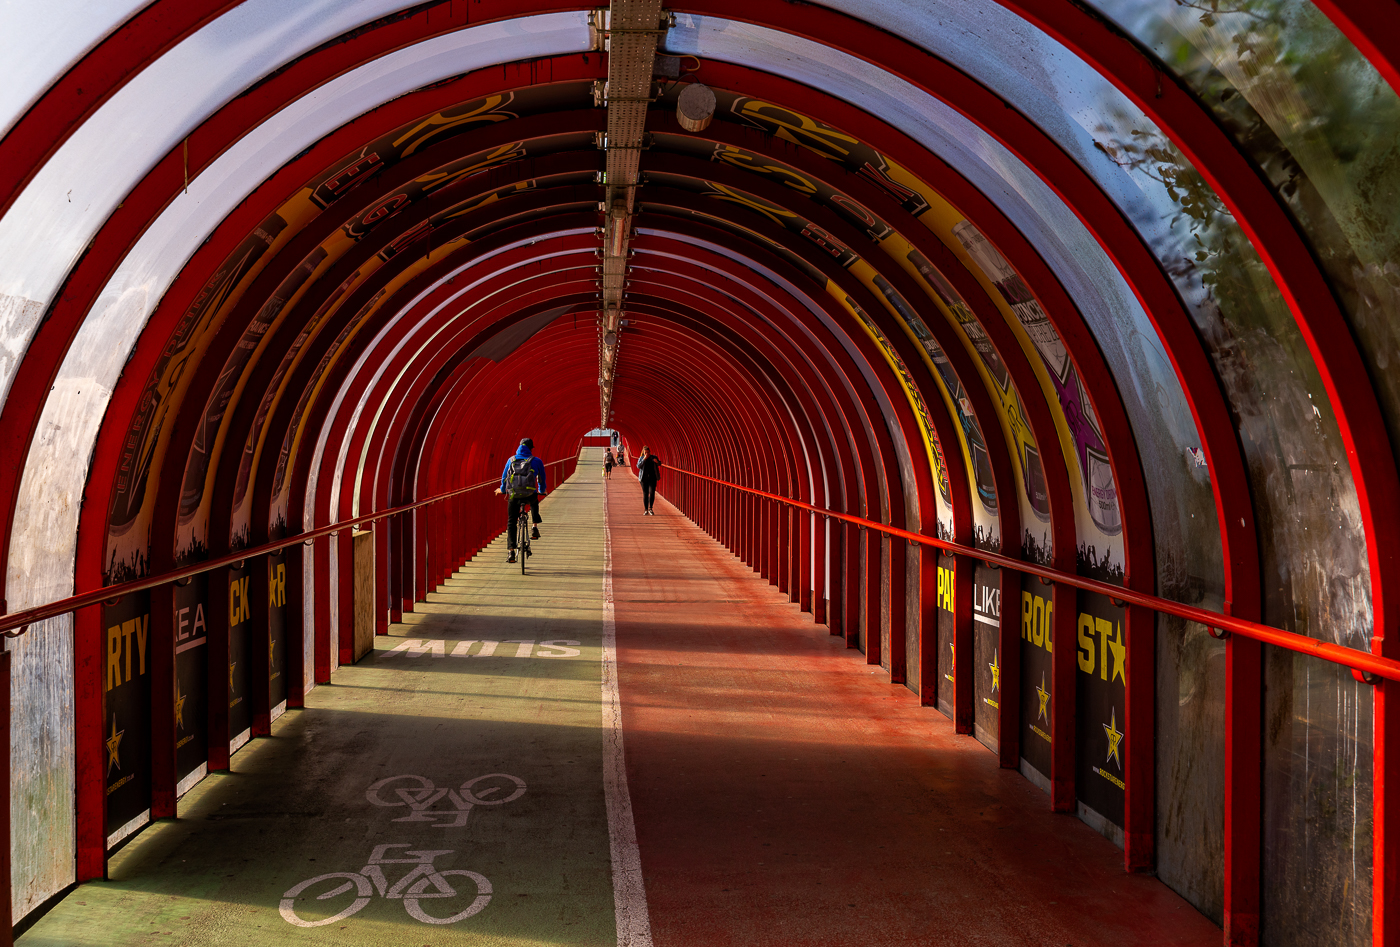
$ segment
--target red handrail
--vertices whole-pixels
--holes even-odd
[[[246,559],[277,551],[361,525],[406,512],[459,495],[495,485],[498,481],[492,480],[460,488],[407,504],[345,520],[282,539],[203,561],[159,575],[106,586],[39,606],[0,616],[0,631],[7,637],[19,637],[31,624],[131,593],[149,589],[220,567],[239,563]],[[545,464],[549,467],[576,461],[576,456]]]
[[[993,565],[1032,574],[1044,579],[1105,595],[1113,599],[1175,616],[1348,667],[1352,670],[1400,682],[1400,662],[1362,651],[1322,641],[1220,613],[1183,604],[1123,587],[1061,571],[1034,563],[924,535],[845,513],[818,507],[808,503],[668,465],[667,470],[773,500],[817,514],[839,519],[913,542],[966,555]]]

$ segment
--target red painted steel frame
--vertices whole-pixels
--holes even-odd
[[[899,577],[897,573],[896,574],[896,575],[891,577],[896,579]],[[892,591],[894,591],[893,589]]]
[[[240,4],[243,0],[158,0],[130,17],[51,85],[0,140],[0,216],[8,210],[28,182],[69,137],[71,133],[138,72],[202,26]]]
[[[879,376],[888,379],[882,386],[896,417],[909,457],[923,459],[913,463],[918,508],[927,519],[931,530],[934,511],[931,463],[922,445],[922,438],[907,399],[874,344],[857,329],[849,336],[865,353],[865,360]],[[912,345],[869,292],[838,267],[824,260],[814,265],[860,304],[896,348],[924,390],[935,391],[934,383]],[[896,682],[903,679],[904,568],[901,556],[895,559],[892,551],[889,600],[902,606],[891,612],[890,642],[892,651],[889,666]],[[651,184],[646,197],[648,208],[675,206],[707,212],[712,206],[691,194]],[[885,459],[889,479],[890,516],[896,522],[903,523],[903,492],[894,455]],[[799,253],[805,248],[791,233],[759,219],[744,225]],[[833,323],[841,326],[851,318],[823,293],[813,297],[812,303],[825,309]],[[961,456],[950,457],[951,451],[944,451],[952,479],[965,491],[968,479],[961,467]],[[957,443],[946,411],[931,411],[946,443]],[[867,656],[871,658],[879,640],[873,635],[867,645]],[[868,601],[879,609],[878,588]],[[962,503],[970,502],[964,492]]]
[[[772,160],[797,167],[802,175],[824,181],[834,188],[845,190],[887,222],[898,221],[909,216],[887,196],[857,176],[844,175],[838,183],[830,177],[838,168],[831,161],[810,155],[802,149],[789,148],[776,157],[771,148],[763,148],[772,141],[756,142],[753,132],[732,129],[726,122],[710,126],[704,136],[735,147],[765,151]],[[974,416],[995,421],[996,415],[966,351],[959,345],[940,338],[940,342],[975,405]],[[960,263],[918,223],[911,221],[914,225],[903,234],[954,277],[963,271]],[[1000,496],[1015,496],[1015,487],[1004,440],[996,437],[987,439]],[[1015,503],[999,504],[1003,537],[1020,537],[1019,510]],[[1012,767],[1018,765],[1017,732],[1014,726],[1002,727],[1003,762]],[[983,298],[986,305],[973,307],[986,312],[995,309],[976,282],[968,277],[960,288],[968,298]],[[933,602],[931,557],[925,556],[923,601]],[[1008,682],[1006,693],[1015,696],[1016,667],[1004,657],[1003,674]],[[1010,633],[1003,649],[1009,656],[1016,652],[1014,628],[1008,628]],[[1007,724],[1016,717],[1014,703],[1001,716]],[[921,700],[933,703],[932,691],[925,685]],[[925,667],[920,683],[932,679],[933,672]],[[931,325],[940,326],[940,320],[933,319]],[[905,289],[910,299],[919,298]],[[931,608],[925,614],[937,614]]]
[[[1313,0],[1314,5],[1324,13],[1370,62],[1385,79],[1396,93],[1400,95],[1400,35],[1396,29],[1396,6],[1387,0]]]
[[[1270,626],[1203,609],[1048,567],[926,536],[833,510],[808,509],[813,512],[852,522],[902,539],[959,553],[972,558],[1120,600],[1128,604],[1171,615],[1215,629],[1243,636],[1390,681],[1400,681],[1400,661],[1378,657],[1371,653],[1280,630]],[[762,493],[741,484],[724,482],[692,471],[675,469],[680,473],[712,481],[722,486],[751,493]],[[766,498],[799,506],[803,504],[784,497],[770,496]]]
[[[726,269],[735,266],[728,258],[709,255],[687,244],[680,253],[662,254],[667,275],[673,281],[680,275],[690,273],[693,263],[703,259],[710,270],[699,269],[693,274],[699,283],[719,279],[714,288],[730,295],[746,309],[726,309],[724,300],[707,297],[708,311],[727,311],[726,321],[732,324],[750,310],[768,321],[756,327],[759,338],[775,330],[788,338],[781,318],[771,313],[761,316],[766,307],[762,299],[753,295],[741,282],[750,271],[737,272],[731,277],[722,275]],[[839,370],[829,362],[828,354],[826,374],[814,375],[815,384],[807,386],[820,398],[825,395],[840,415],[834,426],[828,421],[829,436],[835,436],[835,430],[843,432],[849,450],[835,450],[837,459],[844,465],[840,479],[847,510],[859,501],[859,495],[848,492],[863,487],[853,464],[858,464],[868,478],[872,470],[866,439],[854,437],[855,426],[848,412],[859,409],[835,407],[845,402],[844,389],[830,387],[826,379]],[[633,265],[634,272],[646,272],[654,238],[642,235],[634,244],[640,255]],[[838,598],[834,605],[836,618],[832,625],[834,633],[840,631],[840,598],[844,595],[839,575],[833,577],[833,593]],[[718,538],[732,545],[727,516],[718,530]],[[806,364],[816,369],[816,363],[799,359],[794,362],[800,372]],[[649,285],[638,276],[639,289]],[[865,492],[873,490],[873,484],[865,483]],[[868,429],[862,415],[860,429]],[[675,293],[674,282],[669,288]]]
[[[733,265],[723,256],[716,256],[708,265],[715,267],[713,268],[721,269],[728,265]],[[854,637],[849,637],[855,633],[855,621],[846,621],[848,641],[848,643],[854,643]],[[874,481],[868,481],[862,496],[875,496],[874,489],[875,491]],[[832,357],[832,354],[840,359],[843,356],[838,347],[835,353],[832,349],[826,349],[829,354],[827,357]],[[864,425],[864,429],[869,435],[875,432],[867,421]],[[871,465],[865,463],[864,467],[867,478],[872,471]],[[644,233],[638,240],[638,246],[647,239]],[[801,312],[803,318],[807,316],[801,307],[797,307],[797,312]],[[870,413],[874,409],[874,405],[870,404],[865,410]],[[862,392],[861,384],[854,388],[854,392]],[[693,247],[689,249],[690,255],[697,251]],[[706,233],[703,227],[695,233]],[[743,275],[735,275],[742,283]],[[720,240],[724,240],[721,234],[715,234]],[[851,604],[854,608],[854,598],[851,598]],[[675,228],[675,224],[671,224],[671,228]],[[825,329],[820,329],[820,331],[825,332]],[[690,227],[694,227],[693,224],[689,224]],[[847,576],[847,580],[850,580],[850,576]]]
[[[1114,231],[1125,273],[1154,317],[1200,427],[1204,443],[1211,445],[1213,470],[1218,470],[1217,507],[1227,559],[1227,596],[1237,603],[1236,613],[1251,615],[1250,600],[1257,602],[1257,555],[1250,513],[1226,515],[1226,496],[1237,500],[1228,505],[1233,512],[1249,510],[1236,499],[1249,496],[1242,461],[1227,411],[1197,338],[1190,332],[1187,318],[1160,269],[1142,247],[1122,258],[1123,248],[1139,243],[1133,231],[1118,214],[1098,216],[1098,225]],[[972,215],[1040,293],[1048,289],[1062,304],[1048,307],[1062,315],[1074,312],[1062,290],[1018,232],[952,170],[944,166],[932,178],[964,208],[972,207]],[[1135,804],[1129,803],[1129,815],[1139,827],[1126,854],[1132,868],[1145,868],[1150,862],[1153,813],[1151,804],[1152,760],[1146,741],[1130,740]],[[869,141],[898,143],[897,157],[917,170],[928,164],[941,164],[897,133],[844,104],[826,101],[822,95],[805,89],[803,102],[820,101],[823,116],[840,115],[837,124]],[[1151,661],[1130,661],[1134,697],[1129,702],[1130,717],[1139,732],[1151,732]],[[730,65],[706,63],[706,78],[743,76],[741,83],[729,78],[729,84],[747,89],[781,85],[781,81]],[[1151,654],[1151,628],[1141,626],[1141,616],[1129,613],[1129,636],[1150,646],[1133,650],[1136,655]],[[1145,499],[1138,488],[1139,502],[1126,505],[1125,514],[1137,509],[1139,523],[1145,518]],[[1138,528],[1124,534],[1133,537],[1142,559],[1144,530]],[[1129,576],[1130,584],[1151,580],[1140,568]],[[1070,670],[1061,668],[1061,678],[1073,679]],[[1089,377],[1106,377],[1103,366]],[[1095,355],[1091,344],[1077,349]],[[1023,383],[1018,386],[1024,392],[1032,387]]]
[[[133,360],[148,359],[152,365],[175,323],[204,286],[208,276],[251,230],[331,162],[357,150],[364,143],[405,124],[464,100],[536,81],[587,80],[601,75],[599,63],[570,56],[535,63],[485,69],[434,87],[405,95],[344,125],[274,173],[236,208],[194,255],[167,292],[133,352]],[[137,184],[92,242],[31,342],[0,412],[0,507],[11,518],[23,467],[44,397],[84,317],[120,261],[183,185],[182,155],[174,149]],[[255,95],[239,97],[191,132],[191,173],[198,174],[241,135],[282,104],[298,97],[307,82],[316,85],[347,67],[346,61],[339,58],[321,64],[322,71],[306,76],[309,65],[260,88]],[[123,374],[108,410],[108,417],[119,417],[133,410],[126,398],[138,398],[148,373],[138,360]],[[105,490],[119,453],[98,451],[90,482]],[[9,531],[0,531],[0,560],[8,555]],[[93,560],[79,556],[80,562],[102,563],[100,551]],[[365,55],[376,54],[380,47],[359,50]],[[0,573],[0,598],[3,594],[4,575]],[[88,497],[85,508],[98,498]]]
[[[644,240],[637,240],[639,256],[632,265],[634,290],[630,290],[631,310],[643,314],[668,314],[671,319],[686,320],[694,319],[710,328],[710,332],[723,332],[727,326],[740,330],[750,344],[763,350],[755,363],[762,367],[764,360],[778,366],[787,366],[788,372],[779,370],[774,377],[775,382],[789,372],[799,378],[808,397],[802,400],[804,412],[809,411],[819,417],[827,438],[834,441],[839,429],[853,450],[857,449],[849,434],[849,422],[842,416],[821,376],[813,371],[814,366],[800,357],[793,358],[774,346],[764,329],[771,329],[771,323],[761,326],[750,323],[746,317],[753,309],[735,308],[726,297],[717,294],[703,284],[680,286],[676,282],[693,261],[673,257],[667,260],[666,283],[653,283],[646,276]],[[818,451],[826,492],[852,482],[855,475],[850,452],[823,450],[823,438],[816,436],[815,429],[809,438],[813,449]],[[695,296],[698,308],[688,310],[651,302],[648,292],[675,296],[682,293]],[[816,589],[819,599],[824,577],[818,572]],[[697,315],[700,310],[720,321]],[[806,413],[794,412],[794,417],[807,417]],[[785,344],[791,345],[791,340],[784,335]]]
[[[651,153],[643,159],[642,169],[710,181],[752,194],[775,205],[793,207],[852,247],[860,245],[862,236],[844,220],[825,208],[807,200],[799,192],[729,165],[705,162],[695,158]],[[952,487],[953,535],[961,541],[970,541],[972,533],[971,480],[965,468],[954,423],[944,410],[932,410],[936,439],[943,447],[948,480]],[[959,732],[970,733],[972,726],[971,663],[971,572],[958,573],[965,587],[962,595],[954,600],[961,605],[957,619],[959,647],[954,648],[963,672],[963,688],[958,692],[956,720]],[[932,396],[940,387],[924,366],[922,357],[896,325],[891,335],[907,364],[913,368],[919,388]],[[906,274],[895,267],[890,267],[886,277],[916,306],[922,297]],[[923,615],[918,616],[921,669],[935,646],[936,633],[931,627],[925,635]],[[922,518],[929,524],[933,518],[931,481],[926,495],[921,488],[918,499]],[[891,669],[897,682],[905,679],[898,658],[903,657],[903,647],[892,648]],[[867,311],[878,311],[883,307],[872,297],[868,297]],[[919,676],[921,688],[925,680],[922,670]],[[928,321],[938,326],[938,319]]]
[[[78,647],[80,652],[79,667],[83,667],[86,660],[80,656],[87,649],[100,648],[100,629],[95,625],[98,620],[96,613],[89,612],[78,615]],[[85,877],[95,877],[101,874],[101,843],[80,852],[79,862]],[[100,837],[101,822],[99,805],[86,808],[89,813],[95,812],[96,816],[79,813],[80,835],[89,838]],[[100,772],[100,762],[85,758],[90,755],[84,741],[79,740],[79,770],[83,773]],[[84,699],[89,703],[101,700],[100,692],[92,691],[79,682],[77,693],[80,706],[79,721],[85,716],[81,711]],[[106,502],[93,503],[91,496],[84,510],[97,516],[98,511],[106,509]],[[100,550],[101,534],[96,528],[85,533]],[[103,430],[104,436],[121,437],[120,432],[110,422]],[[111,448],[104,452],[99,443],[98,458],[115,456]],[[90,563],[101,562],[100,551],[92,558],[81,560]],[[159,349],[159,344],[153,342],[149,350],[152,358]],[[98,479],[89,482],[89,491],[102,481]],[[211,757],[211,765],[217,768],[220,761]],[[325,681],[328,672],[324,671],[317,678]],[[80,529],[80,550],[85,531]]]
[[[707,265],[715,269],[723,269],[729,264],[726,258],[713,258]],[[643,244],[647,237],[643,237],[638,240],[638,247]],[[675,260],[668,264],[675,267]],[[697,251],[691,250],[692,254]],[[858,445],[857,441],[852,442]]]
[[[1386,795],[1385,788],[1385,782],[1383,782],[1383,772],[1385,772],[1385,765],[1383,765],[1383,759],[1385,759],[1385,749],[1389,744],[1379,736],[1388,732],[1385,729],[1385,723],[1390,717],[1386,715],[1393,712],[1393,710],[1386,710],[1385,703],[1383,699],[1383,688],[1378,701],[1378,759],[1376,774],[1376,790],[1378,790],[1378,814],[1382,813],[1386,810],[1382,805],[1382,800],[1389,799]],[[1393,859],[1394,855],[1394,850],[1393,846],[1385,846],[1385,834],[1379,830],[1384,827],[1383,821],[1378,821],[1378,854],[1378,869],[1379,877],[1385,879],[1394,877],[1394,873],[1386,874],[1387,866],[1390,866],[1390,861],[1385,859]],[[1235,643],[1232,639],[1232,666],[1238,656]],[[1387,654],[1382,644],[1378,644],[1378,653],[1383,654]],[[1364,485],[1359,477],[1358,479],[1358,491]],[[1342,418],[1341,406],[1338,406],[1338,419]],[[1113,438],[1114,444],[1120,443],[1121,438]],[[1232,671],[1231,678],[1233,682],[1236,678],[1236,674]],[[1382,930],[1383,926],[1378,919],[1378,930]],[[1233,726],[1228,730],[1232,733],[1237,729]],[[1381,889],[1385,888],[1385,881],[1380,886]],[[1236,756],[1232,754],[1232,759],[1236,759]],[[1355,6],[1355,4],[1348,4],[1348,6]],[[1379,499],[1386,500],[1383,496]],[[1169,353],[1173,350],[1169,347]],[[1301,279],[1306,279],[1306,277],[1301,277]],[[1366,406],[1362,406],[1363,411]],[[1380,893],[1377,898],[1380,899]],[[1385,626],[1384,622],[1381,626]],[[1393,729],[1389,733],[1393,733]]]

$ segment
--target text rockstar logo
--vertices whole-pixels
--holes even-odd
[[[116,717],[114,713],[113,718],[111,735],[105,742],[109,760],[109,776],[113,765],[119,770],[122,768],[119,761],[119,747],[124,734],[124,730],[120,731],[116,730]]]
[[[176,696],[174,704],[174,711],[177,728],[181,730],[185,729],[183,717],[183,711],[186,699],[185,695],[181,694],[177,681],[176,686]]]
[[[1121,772],[1123,768],[1120,753],[1120,746],[1124,734],[1116,729],[1116,708],[1112,708],[1111,713],[1111,719],[1109,724],[1103,725],[1108,741],[1108,754],[1105,761],[1113,759]]]

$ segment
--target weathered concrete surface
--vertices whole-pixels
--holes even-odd
[[[1047,797],[1017,773],[998,769],[996,758],[970,736],[956,736],[948,720],[821,628],[659,498],[654,517],[643,518],[636,480],[613,478],[609,484],[617,638],[628,774],[655,944],[659,947],[710,945],[853,945],[1219,945],[1222,932],[1156,879],[1123,873],[1121,851],[1075,818],[1050,813]]]
[[[336,672],[333,684],[313,690],[304,711],[291,711],[275,724],[273,737],[254,741],[234,758],[233,773],[210,776],[182,801],[179,819],[149,828],[111,862],[111,880],[79,887],[20,939],[24,947],[91,945],[448,945],[615,944],[608,833],[602,788],[599,655],[603,558],[601,480],[590,466],[543,504],[543,535],[527,576],[504,562],[503,539],[468,565],[386,638],[377,638],[375,655]],[[432,860],[436,868],[473,870],[488,879],[494,894],[481,912],[450,925],[429,925],[410,916],[403,898],[373,897],[359,913],[325,926],[297,928],[278,913],[282,895],[300,882],[327,872],[359,872],[377,845],[409,843],[386,854],[401,858],[407,850],[447,851]],[[526,792],[508,803],[474,806],[464,813],[447,793],[425,792],[420,780],[399,780],[379,790],[380,806],[366,799],[367,788],[386,777],[411,775],[457,792],[465,781],[499,772],[524,780]],[[471,904],[478,888],[467,875],[447,875],[459,898],[419,898],[418,909],[431,916],[448,917]],[[295,915],[317,920],[353,902],[355,889],[323,902],[311,897],[343,883],[338,879],[307,892]],[[486,804],[513,794],[516,783],[496,777],[471,787]],[[452,655],[467,640],[502,642],[490,656]],[[413,863],[379,865],[390,885],[415,869]],[[394,821],[413,814],[406,801],[422,805],[421,821]],[[419,652],[388,650],[411,641],[427,642]],[[539,641],[579,642],[542,651]]]

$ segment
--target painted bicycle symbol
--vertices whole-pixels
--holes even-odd
[[[414,775],[401,775],[381,779],[366,790],[366,800],[379,807],[409,807],[410,814],[392,820],[398,822],[429,822],[440,828],[464,828],[473,806],[496,806],[514,801],[526,792],[526,783],[517,777],[502,773],[492,773],[466,781],[458,789],[440,788],[427,778]],[[449,810],[431,808],[445,798],[453,808]]]
[[[373,849],[366,865],[358,872],[331,872],[308,879],[294,886],[283,895],[279,909],[282,916],[288,923],[305,928],[318,927],[348,918],[363,909],[376,893],[385,899],[400,899],[409,915],[425,924],[444,925],[455,923],[478,913],[486,907],[492,896],[491,883],[479,873],[463,869],[438,870],[433,863],[440,856],[454,854],[451,850],[409,850],[410,843],[380,844]],[[443,908],[453,908],[470,899],[466,906],[446,917],[427,913],[421,901],[444,900]],[[406,874],[391,886],[381,865],[414,865]],[[332,902],[321,910],[335,910],[348,894],[352,899],[349,904],[328,917],[315,918],[314,902]],[[464,879],[464,891],[460,893],[449,877]],[[390,857],[390,849],[409,849],[399,854],[413,857]],[[298,913],[299,909],[314,916],[307,918]]]

